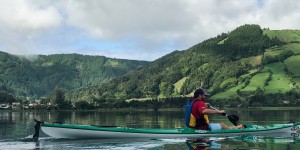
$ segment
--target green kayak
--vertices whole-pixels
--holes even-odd
[[[43,132],[48,135],[55,138],[68,138],[75,139],[98,138],[106,138],[104,139],[113,138],[148,138],[152,139],[173,138],[191,138],[214,137],[225,137],[245,135],[260,136],[281,136],[296,137],[300,135],[297,132],[300,126],[300,122],[295,123],[281,124],[273,124],[265,126],[255,125],[248,124],[246,128],[242,129],[236,129],[216,130],[212,131],[204,130],[200,130],[188,128],[139,128],[117,127],[107,127],[91,125],[80,125],[68,124],[52,123],[42,122],[38,121],[36,125],[36,132],[34,136],[38,136],[39,126]]]

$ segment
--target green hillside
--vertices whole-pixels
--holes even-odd
[[[34,56],[27,58],[24,56],[17,56],[2,52],[0,52],[0,91],[5,91],[19,97],[33,97],[38,98],[42,96],[48,96],[52,94],[54,88],[58,87],[66,91],[79,89],[85,87],[89,87],[99,85],[99,84],[114,78],[125,74],[133,70],[148,64],[146,61],[139,61],[107,58],[102,56],[87,56],[75,54],[64,54],[44,56],[45,55]]]
[[[257,94],[267,94],[286,93],[294,89],[299,83],[298,69],[296,69],[298,57],[299,51],[298,46],[300,31],[290,30],[263,30],[257,25],[243,25],[228,33],[222,33],[222,34],[204,41],[184,51],[175,51],[152,62],[148,65],[138,70],[115,79],[98,87],[82,90],[75,93],[69,93],[68,98],[80,100],[100,100],[105,101],[123,100],[135,98],[141,98],[145,99],[169,97],[190,96],[193,91],[200,87],[206,88],[212,95],[213,100],[238,98],[243,102]]]
[[[260,98],[262,99],[268,97],[268,95],[273,96],[273,99],[276,99],[275,95],[279,95],[281,96],[285,94],[289,95],[288,93],[295,91],[299,91],[300,80],[300,70],[299,72],[300,57],[299,53],[300,49],[299,45],[300,41],[300,31],[288,30],[278,30],[274,31],[270,30],[267,30],[263,33],[273,38],[275,37],[285,42],[284,45],[276,46],[271,47],[266,50],[263,55],[263,60],[261,68],[261,71],[257,71],[257,73],[241,84],[237,84],[236,86],[217,94],[213,96],[213,98],[220,99],[228,99],[228,97],[240,97],[245,96],[245,93],[249,94],[249,92],[252,92],[252,95],[256,93],[258,88],[263,90],[265,96]],[[294,96],[294,100],[296,99],[296,103],[300,104],[299,98]],[[289,99],[288,97],[281,99]],[[300,93],[295,93],[298,95]]]

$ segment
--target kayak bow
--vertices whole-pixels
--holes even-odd
[[[225,137],[245,135],[260,136],[279,136],[286,135],[292,137],[298,136],[297,131],[300,125],[300,122],[295,123],[283,124],[274,124],[266,126],[252,125],[247,125],[247,128],[243,129],[231,129],[210,131],[206,130],[200,130],[188,128],[140,128],[116,127],[107,127],[88,125],[61,124],[43,122],[40,122],[41,130],[46,134],[52,137],[57,138],[69,138],[73,139],[92,138],[103,138],[107,139],[112,138],[148,138],[152,139],[171,138],[190,138],[213,137]]]

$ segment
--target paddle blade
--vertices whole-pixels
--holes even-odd
[[[236,126],[237,126],[239,121],[239,117],[236,115],[229,115],[227,116],[230,122]]]

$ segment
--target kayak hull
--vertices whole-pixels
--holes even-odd
[[[297,136],[297,129],[299,129],[300,123],[288,124],[278,124],[266,126],[253,126],[249,128],[241,129],[232,129],[211,131],[203,130],[198,130],[187,128],[168,129],[150,128],[138,128],[116,127],[103,127],[84,125],[57,124],[47,123],[43,123],[41,126],[41,130],[46,134],[52,137],[57,138],[83,139],[89,138],[102,138],[106,139],[115,138],[147,138],[151,139],[174,138],[191,138],[214,137],[226,137],[246,135],[255,136],[277,136],[292,137],[299,136],[299,133]]]

